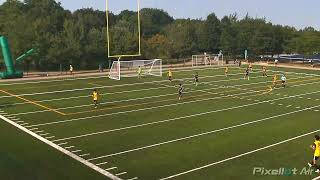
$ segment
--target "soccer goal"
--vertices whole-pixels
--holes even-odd
[[[149,76],[147,75],[153,76],[157,76],[161,77],[162,75],[162,60],[160,59],[155,59],[151,60],[142,60],[122,61],[114,61],[112,65],[109,74],[109,79],[120,80],[122,76],[123,77],[137,77],[138,75],[138,71],[139,67],[141,68],[143,77],[144,76]]]
[[[223,59],[223,55],[222,53],[216,54],[207,54],[205,53],[201,55],[192,55],[192,66],[199,66],[222,65],[224,64]]]

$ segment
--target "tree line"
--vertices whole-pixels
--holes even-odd
[[[168,59],[189,57],[193,54],[212,53],[218,53],[221,49],[224,55],[235,57],[243,54],[246,49],[251,57],[264,54],[272,55],[284,53],[298,53],[309,55],[320,52],[320,31],[310,27],[300,30],[289,26],[275,25],[263,18],[253,18],[248,15],[241,19],[235,13],[220,19],[212,12],[205,20],[199,19],[175,19],[166,12],[159,9],[146,8],[141,10],[141,38],[142,58],[152,59],[157,58]],[[56,69],[60,65],[72,64],[77,68],[86,69],[95,68],[100,64],[108,64],[107,40],[106,12],[90,9],[80,9],[72,12],[63,8],[60,3],[53,0],[26,0],[22,2],[18,0],[8,0],[0,6],[0,34],[6,36],[9,41],[14,58],[33,47],[37,53],[23,63],[30,65],[35,69],[44,70]],[[110,54],[132,54],[138,52],[138,39],[137,12],[125,10],[118,14],[109,13]]]

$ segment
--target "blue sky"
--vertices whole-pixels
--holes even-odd
[[[300,29],[308,26],[312,26],[319,30],[320,30],[320,0],[246,0],[141,0],[141,7],[148,7],[164,9],[166,11],[175,18],[200,18],[205,19],[208,14],[214,11],[219,18],[236,12],[241,19],[248,12],[250,16],[257,17],[266,17],[267,20],[275,24],[289,25]],[[73,11],[74,10],[84,7],[92,7],[95,9],[105,10],[105,0],[59,0],[62,4],[62,6]],[[124,9],[136,9],[136,4],[137,0],[109,0],[110,7],[113,12],[118,12]],[[5,1],[4,0],[0,0],[0,3]]]

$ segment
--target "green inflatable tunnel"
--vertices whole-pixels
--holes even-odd
[[[2,50],[3,57],[6,68],[6,71],[4,72],[0,72],[0,78],[4,79],[17,78],[22,78],[23,76],[23,72],[19,71],[16,71],[14,66],[11,54],[10,47],[9,47],[7,39],[3,36],[0,35],[0,46]]]

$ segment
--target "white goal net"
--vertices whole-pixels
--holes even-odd
[[[192,66],[200,66],[217,65],[223,65],[223,55],[222,53],[216,54],[207,54],[205,53],[201,55],[192,55]]]
[[[123,77],[136,77],[139,75],[138,71],[140,67],[141,69],[141,75],[146,76],[146,75],[157,76],[162,76],[162,60],[160,59],[155,59],[151,60],[142,60],[122,61],[114,61],[112,65],[109,74],[109,79],[120,80],[122,76]]]

